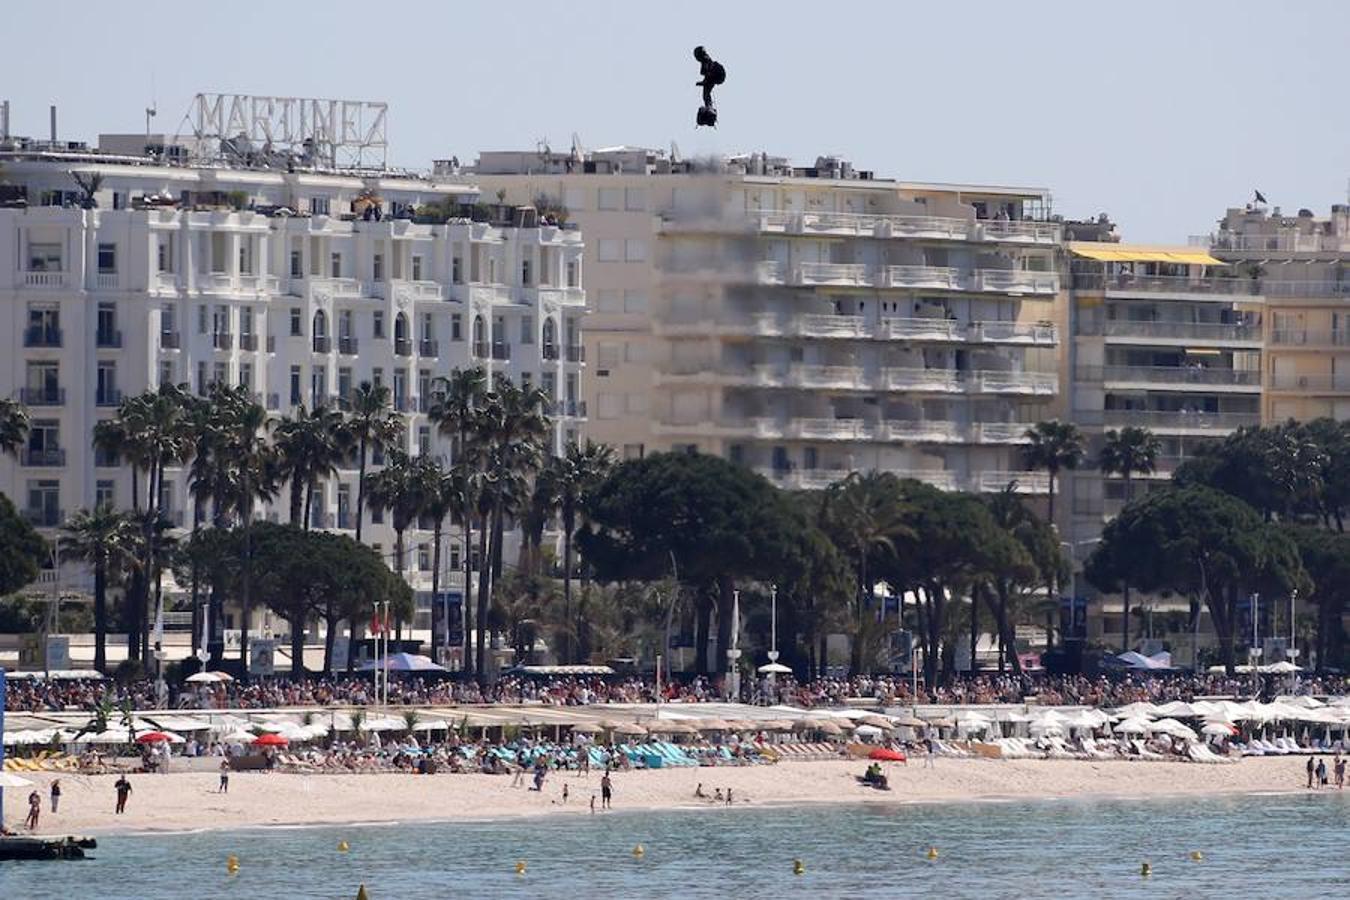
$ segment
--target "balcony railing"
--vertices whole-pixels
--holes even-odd
[[[217,332],[212,334],[212,343],[214,348],[218,350],[229,350],[233,348],[233,334],[222,332]]]
[[[255,352],[258,348],[258,336],[253,333],[242,333],[239,337],[239,346],[242,351]]]
[[[1077,370],[1079,378],[1090,381],[1118,382],[1206,387],[1221,386],[1260,388],[1262,378],[1259,370],[1212,367],[1154,366],[1105,366],[1101,367],[1081,367]]]
[[[1262,279],[1261,286],[1262,293],[1270,297],[1315,297],[1319,298],[1328,297],[1350,296],[1350,280],[1344,281],[1323,280],[1313,281],[1271,280]]]
[[[1350,345],[1350,330],[1317,330],[1295,329],[1277,329],[1272,330],[1271,339],[1272,344],[1287,346],[1343,346]]]
[[[122,402],[123,396],[122,391],[115,389],[105,389],[96,392],[96,405],[102,407],[116,407]]]
[[[1175,322],[1161,321],[1134,321],[1117,319],[1104,323],[1104,332],[1107,337],[1159,338],[1214,341],[1223,342],[1259,342],[1263,338],[1260,324],[1245,325],[1218,323]]]
[[[338,353],[345,355],[355,355],[358,351],[358,339],[354,337],[348,336],[338,338]]]
[[[544,344],[541,348],[541,355],[543,360],[548,361],[555,361],[559,359],[560,355],[560,348],[555,344]]]
[[[103,290],[114,290],[118,289],[120,282],[119,276],[117,272],[99,272],[96,276],[96,288]]]
[[[397,356],[410,356],[412,352],[412,344],[410,340],[405,338],[396,338],[394,341],[394,351]]]
[[[474,342],[471,346],[472,356],[479,359],[486,359],[489,355],[489,345],[485,342]]]
[[[51,328],[38,326],[25,328],[24,347],[45,347],[60,348],[63,343],[63,331],[59,328]]]
[[[25,466],[38,467],[58,467],[66,465],[66,451],[62,448],[23,448],[21,455],[21,464]]]
[[[1239,234],[1224,232],[1218,232],[1205,235],[1191,235],[1188,240],[1189,245],[1206,247],[1219,251],[1256,252],[1323,252],[1343,249],[1343,238],[1338,236],[1289,232],[1273,234]]]
[[[96,346],[99,348],[121,348],[123,345],[123,336],[120,330],[111,329],[105,330],[101,329],[96,331]]]
[[[549,407],[549,414],[555,417],[564,418],[586,418],[587,414],[586,401],[568,400],[559,400],[553,402]]]
[[[760,231],[779,233],[855,235],[884,238],[888,237],[1056,244],[1060,239],[1060,226],[1053,223],[960,218],[952,217],[816,212],[768,212],[757,215],[753,220]]]
[[[66,392],[64,388],[44,386],[42,387],[24,387],[20,389],[20,398],[22,403],[29,406],[60,406],[66,403]]]
[[[171,349],[174,350],[180,349],[181,345],[181,336],[179,332],[160,332],[160,348],[167,350]]]
[[[439,345],[438,341],[430,339],[424,339],[419,342],[418,355],[433,358],[439,357]]]
[[[67,273],[60,271],[25,271],[24,276],[24,286],[32,288],[62,288],[66,286]]]
[[[585,362],[585,347],[581,345],[566,346],[566,361],[570,363]]]
[[[1181,411],[1133,410],[1104,410],[1102,414],[1103,421],[1110,426],[1136,425],[1156,429],[1227,431],[1250,425],[1260,425],[1260,413],[1210,412],[1199,410]]]
[[[1198,277],[1184,276],[1163,276],[1087,273],[1075,273],[1073,277],[1074,288],[1079,289],[1129,293],[1196,294],[1236,296],[1256,296],[1261,294],[1261,285],[1257,280],[1247,277],[1213,276]]]
[[[506,361],[511,359],[511,345],[503,343],[493,343],[491,350],[491,355],[494,360]]]
[[[1340,374],[1315,374],[1275,373],[1272,378],[1271,387],[1276,390],[1299,391],[1321,391],[1337,393],[1350,392],[1350,375]]]
[[[334,527],[335,523],[335,518],[333,514],[325,511],[312,511],[310,515],[310,524],[311,528],[320,529],[330,529]]]
[[[985,493],[999,493],[1011,485],[1017,493],[1040,494],[1049,493],[1049,477],[1045,472],[987,470],[964,476],[958,472],[941,469],[886,469],[885,472],[903,480],[915,480],[946,491],[964,490]],[[790,489],[823,489],[846,478],[850,471],[842,469],[759,468],[757,472],[782,487]]]
[[[52,528],[60,526],[65,520],[64,510],[45,508],[28,508],[23,511],[24,519],[31,525],[35,527]]]
[[[332,349],[332,339],[327,336],[314,336],[312,339],[312,349],[314,353],[329,353]]]

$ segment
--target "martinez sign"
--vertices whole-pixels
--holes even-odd
[[[359,164],[375,161],[363,159],[366,151],[378,151],[379,165],[384,166],[387,144],[386,120],[388,103],[346,99],[325,99],[200,93],[195,96],[190,113],[195,137],[200,141],[234,140],[243,137],[260,146],[300,153],[312,148],[317,159],[331,166],[337,167],[339,150],[344,154],[344,161]]]

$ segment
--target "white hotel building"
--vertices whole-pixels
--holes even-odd
[[[203,393],[212,381],[243,385],[276,417],[337,400],[365,381],[386,385],[407,423],[404,445],[411,453],[449,453],[425,414],[433,378],[472,365],[541,386],[555,399],[555,450],[577,435],[584,406],[581,401],[582,241],[578,230],[541,226],[529,211],[516,211],[509,226],[453,218],[449,224],[416,224],[409,210],[428,203],[470,206],[480,199],[474,186],[387,170],[186,161],[193,148],[172,147],[152,157],[144,152],[145,136],[103,136],[100,151],[65,142],[0,139],[0,309],[7,362],[0,366],[0,394],[23,400],[32,417],[32,432],[18,459],[0,459],[0,488],[47,535],[75,510],[104,502],[130,507],[131,472],[93,452],[93,425],[113,414],[120,398],[172,381]],[[315,526],[354,530],[357,472],[345,468],[316,495]],[[404,563],[423,610],[430,606],[430,531],[409,532]],[[167,472],[162,506],[177,525],[192,525],[186,471]],[[391,557],[393,530],[368,511],[362,537]],[[462,588],[458,541],[448,540],[441,583],[448,591]],[[284,494],[259,514],[285,522],[288,508]],[[89,209],[75,176],[100,179]],[[79,588],[84,575],[63,566],[61,583]],[[379,219],[352,214],[373,198],[381,213]]]

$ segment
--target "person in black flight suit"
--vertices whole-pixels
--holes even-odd
[[[724,83],[726,78],[725,68],[711,57],[701,44],[693,50],[694,57],[700,64],[701,80],[695,83],[702,88],[703,106],[698,110],[696,121],[698,126],[716,126],[717,114],[712,96],[713,88]]]

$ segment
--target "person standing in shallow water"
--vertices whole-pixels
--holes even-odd
[[[1314,758],[1309,756],[1306,763],[1307,783],[1307,788],[1309,789],[1313,788],[1316,768]]]
[[[601,779],[601,804],[603,809],[610,809],[612,800],[612,783],[610,775],[607,771]]]

